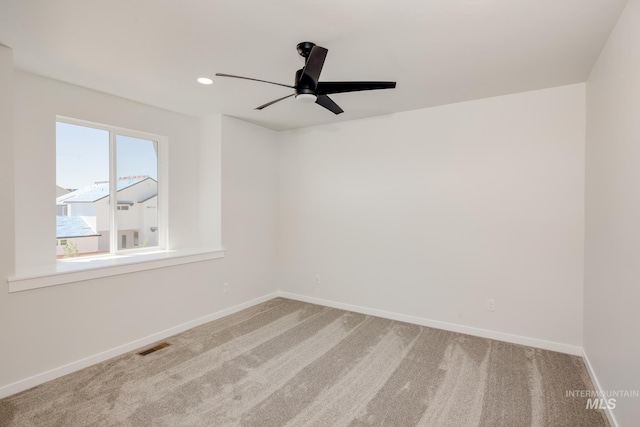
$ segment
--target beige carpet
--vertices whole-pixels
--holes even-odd
[[[608,426],[603,412],[586,408],[586,399],[565,396],[567,390],[593,389],[582,361],[579,357],[495,341],[278,298],[170,338],[171,346],[146,356],[130,353],[58,379],[0,401],[0,425],[5,426],[245,426],[510,426]]]

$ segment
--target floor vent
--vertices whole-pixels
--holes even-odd
[[[171,345],[171,344],[167,342],[163,342],[143,351],[137,353],[138,355],[145,356],[167,347]]]

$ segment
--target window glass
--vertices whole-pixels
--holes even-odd
[[[57,239],[70,239],[77,247],[77,251],[64,250],[60,245],[57,249],[57,257],[91,255],[110,251],[109,227],[110,223],[109,214],[109,131],[61,122],[56,122],[56,229]],[[67,240],[61,240],[61,245],[67,245]]]
[[[134,246],[150,247],[158,245],[158,234],[157,230],[158,220],[157,202],[158,194],[158,147],[156,141],[117,135],[116,140],[116,151],[118,184],[118,202],[122,207],[116,215],[118,234],[120,236],[118,249],[126,249],[126,236],[131,236]],[[135,243],[142,239],[142,245]]]
[[[151,247],[159,245],[158,228],[158,141],[129,136],[108,127],[101,129],[58,121],[56,125],[56,225],[57,240],[66,239],[56,248],[58,257],[80,256],[111,252],[134,247]],[[118,196],[114,204],[110,199],[114,192]],[[110,166],[110,159],[115,159],[115,165]]]

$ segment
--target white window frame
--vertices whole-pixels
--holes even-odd
[[[158,142],[158,221],[159,245],[151,248],[129,249],[113,253],[60,259],[54,259],[55,250],[52,251],[51,263],[29,268],[7,279],[10,293],[27,291],[35,289],[61,285],[163,268],[224,258],[226,250],[221,247],[194,247],[172,248],[169,238],[169,184],[168,179],[169,167],[169,146],[167,137],[151,133],[135,131],[129,129],[61,116],[55,116],[56,121],[115,132],[119,134],[145,139],[150,139]]]
[[[109,132],[109,149],[110,201],[117,201],[117,175],[116,152],[116,136],[118,135],[153,141],[157,142],[157,154],[158,190],[157,203],[158,225],[158,246],[144,248],[118,249],[118,237],[116,216],[118,203],[110,203],[110,237],[110,253],[94,255],[82,256],[82,260],[98,259],[102,257],[131,253],[150,252],[169,249],[168,198],[168,138],[165,136],[108,125],[62,116],[56,116],[56,121],[68,124],[93,128]],[[61,258],[58,263],[67,261]]]

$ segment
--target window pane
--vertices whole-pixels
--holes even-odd
[[[157,142],[149,140],[117,135],[116,140],[116,165],[118,180],[117,186],[118,194],[116,217],[118,233],[118,249],[128,249],[138,247],[150,247],[158,245],[158,224],[157,201],[158,197],[157,168]]]
[[[109,132],[95,128],[56,122],[56,229],[58,244],[56,248],[58,257],[89,255],[101,252],[109,252]]]

